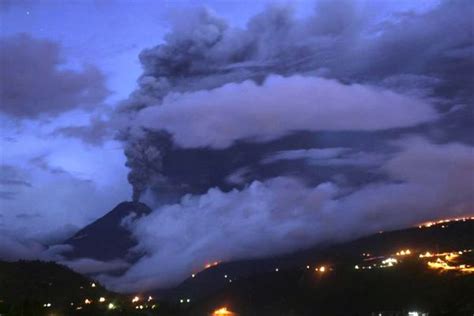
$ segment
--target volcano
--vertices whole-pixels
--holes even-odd
[[[107,261],[115,259],[125,259],[128,261],[135,261],[136,257],[129,255],[129,250],[137,244],[129,230],[123,225],[123,221],[129,217],[138,217],[149,214],[152,210],[145,204],[140,202],[130,202],[126,201],[119,204],[113,209],[102,217],[80,230],[73,236],[62,243],[73,247],[73,250],[64,255],[69,259],[83,258],[85,257],[103,261]]]

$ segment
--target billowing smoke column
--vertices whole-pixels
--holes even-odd
[[[150,182],[153,174],[161,172],[162,162],[161,152],[155,147],[139,141],[131,144],[125,149],[125,154],[127,158],[126,166],[132,169],[128,175],[128,181],[133,185],[133,201],[137,202],[139,199],[142,192],[146,189]]]
[[[472,29],[469,15],[465,13],[466,1],[443,2],[436,8],[426,13],[394,16],[395,18],[381,23],[376,14],[377,10],[354,1],[318,1],[314,15],[298,20],[289,7],[271,7],[249,20],[245,29],[232,27],[205,8],[190,12],[173,21],[172,30],[165,38],[164,43],[142,52],[140,58],[144,71],[138,82],[140,86],[121,107],[121,111],[128,113],[134,123],[122,135],[126,143],[127,166],[131,169],[129,179],[134,188],[134,200],[139,199],[141,193],[152,186],[159,191],[159,185],[178,186],[184,193],[189,183],[178,183],[180,179],[173,179],[176,168],[164,177],[167,162],[174,158],[170,151],[179,152],[180,146],[162,146],[171,142],[173,135],[152,135],[161,129],[159,125],[153,126],[151,131],[143,130],[141,121],[136,119],[136,114],[151,106],[159,106],[165,97],[198,91],[214,89],[230,83],[239,83],[250,80],[260,86],[269,75],[277,74],[287,77],[296,74],[337,79],[346,83],[375,84],[418,96],[462,98],[461,103],[472,98],[472,86],[473,56],[469,54],[472,41]],[[313,142],[302,145],[309,148],[322,144]],[[187,192],[203,192],[191,186]],[[201,117],[202,121],[220,118]],[[181,119],[185,121],[190,119],[184,114]],[[463,80],[451,80],[456,76]],[[257,164],[255,159],[251,165]]]

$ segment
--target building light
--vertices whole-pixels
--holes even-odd
[[[85,304],[91,304],[92,302],[92,301],[86,298],[84,301]]]
[[[135,296],[134,298],[133,296],[132,303],[135,303],[139,301],[140,299],[140,297],[139,296]]]
[[[153,301],[153,297],[151,296],[148,297],[148,301],[149,303],[152,299]]]
[[[191,276],[192,278],[196,278],[194,277],[197,275],[193,274]]]
[[[184,303],[184,299],[180,299],[180,303]]]
[[[235,314],[227,309],[227,307],[223,307],[214,311],[212,315],[215,316],[219,316],[226,315],[228,316],[235,315]]]
[[[96,286],[96,284],[95,283],[91,283],[91,287],[95,288]]]
[[[279,270],[279,268],[275,268],[275,272],[278,272]]]
[[[191,300],[189,298],[185,301],[188,303],[190,303]]]
[[[100,297],[99,300],[99,302],[102,302],[100,303],[105,302],[106,299],[104,297]]]
[[[113,303],[109,303],[108,305],[108,309],[111,310],[115,309],[116,307]]]

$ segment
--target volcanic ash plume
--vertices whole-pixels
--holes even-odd
[[[145,141],[138,141],[140,142],[129,143],[125,150],[125,154],[127,158],[126,166],[131,169],[128,175],[128,181],[133,185],[133,201],[138,202],[142,193],[152,181],[154,176],[161,174],[162,162],[162,156],[160,151],[157,147],[145,143]]]
[[[468,54],[472,45],[472,29],[471,17],[466,9],[467,1],[443,2],[427,12],[405,15],[395,14],[381,23],[380,11],[361,2],[347,1],[317,1],[313,14],[305,18],[297,18],[290,6],[274,6],[251,18],[244,28],[234,27],[208,10],[200,9],[183,13],[172,21],[172,31],[164,37],[164,43],[143,51],[139,56],[144,70],[138,81],[139,87],[121,107],[121,111],[130,114],[133,127],[126,132],[127,164],[131,169],[129,179],[134,188],[135,198],[154,183],[153,178],[164,178],[163,169],[172,158],[168,152],[177,148],[176,144],[163,147],[172,142],[174,134],[157,138],[148,130],[144,130],[138,114],[149,107],[161,105],[165,97],[171,98],[175,95],[212,90],[228,84],[252,81],[261,86],[269,75],[280,75],[284,78],[296,75],[316,76],[335,79],[339,82],[393,88],[402,94],[454,99],[460,103],[472,101],[472,74],[474,70],[472,54]],[[222,117],[204,114],[196,119],[206,122],[214,120],[210,127]],[[165,129],[158,123],[151,127],[148,121],[147,127],[155,132]],[[238,108],[227,114],[229,118],[239,119]],[[256,130],[260,127],[242,123],[241,129]],[[180,119],[183,123],[190,120],[189,113],[182,113]],[[287,114],[292,115],[291,101],[287,106]],[[220,130],[212,131],[217,134],[226,132],[225,126]],[[321,98],[315,106],[326,103]],[[201,107],[207,105],[201,102],[194,107]],[[297,99],[308,98],[300,94]],[[147,150],[146,145],[157,148]],[[271,110],[266,117],[273,117]],[[304,146],[314,147],[315,143]],[[349,118],[339,118],[341,122]]]

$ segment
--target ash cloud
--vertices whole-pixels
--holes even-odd
[[[245,28],[234,27],[207,9],[198,9],[173,19],[171,31],[160,45],[143,51],[140,58],[144,71],[138,82],[139,87],[120,107],[120,112],[134,122],[126,123],[119,136],[126,144],[127,165],[131,168],[130,181],[134,188],[135,198],[148,189],[158,192],[161,185],[167,193],[177,187],[194,187],[192,183],[182,183],[166,169],[167,161],[175,158],[173,151],[179,147],[209,147],[230,148],[240,141],[262,142],[287,135],[297,130],[324,130],[406,128],[431,120],[435,124],[435,109],[443,113],[454,105],[472,103],[472,74],[474,69],[472,24],[468,9],[469,1],[445,1],[425,13],[405,12],[393,12],[388,16],[377,16],[377,10],[362,2],[344,1],[317,1],[313,15],[303,18],[297,18],[290,6],[272,6],[250,19]],[[295,121],[285,127],[286,120],[298,115],[298,111],[318,111],[310,104],[303,107],[301,103],[312,98],[310,82],[314,83],[315,91],[331,85],[340,108],[317,98],[319,106],[334,112],[334,116],[323,124]],[[380,98],[370,96],[374,108],[367,107],[359,114],[360,108],[350,90],[370,90],[380,88]],[[149,147],[160,151],[160,163],[150,162],[144,151],[135,147]],[[280,125],[281,130],[271,135],[265,132],[271,117],[275,126]],[[413,102],[432,104],[433,108],[406,105]],[[275,99],[282,95],[288,98],[275,105]],[[268,121],[257,120],[258,115],[268,115]],[[203,192],[203,188],[192,188],[186,192]],[[293,82],[299,80],[302,84],[301,91]],[[347,106],[347,111],[337,112],[342,106]],[[388,124],[385,119],[401,119]],[[357,115],[365,116],[365,120],[357,120]],[[383,88],[395,90],[383,93]],[[236,95],[234,101],[230,95],[233,91]],[[398,94],[400,102],[394,102]],[[230,131],[233,135],[225,140]],[[240,93],[239,88],[249,93]],[[249,160],[250,165],[258,162]],[[356,118],[349,118],[351,112]]]

